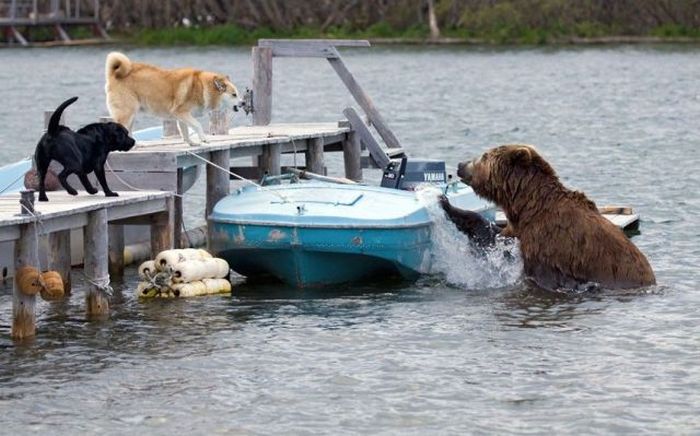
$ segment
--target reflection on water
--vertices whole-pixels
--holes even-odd
[[[660,286],[633,292],[604,291],[571,295],[534,291],[516,279],[517,268],[505,267],[506,276],[480,275],[447,250],[442,273],[412,282],[386,281],[333,289],[295,291],[276,284],[236,286],[233,295],[177,300],[136,301],[133,294],[137,276],[132,268],[111,301],[112,318],[104,323],[85,322],[82,284],[78,275],[75,292],[65,302],[37,304],[38,335],[34,341],[20,345],[10,342],[11,298],[8,286],[0,290],[0,389],[1,433],[48,432],[52,434],[125,433],[331,433],[629,433],[693,434],[700,428],[700,357],[697,218],[700,214],[699,132],[700,100],[696,91],[698,50],[695,46],[540,49],[443,48],[433,49],[395,47],[343,52],[348,64],[370,94],[411,156],[446,159],[449,167],[498,143],[531,142],[550,160],[566,184],[584,191],[600,204],[630,204],[642,214],[641,233],[634,238],[655,269]],[[82,97],[67,115],[73,125],[91,122],[103,109],[103,63],[108,47],[71,49],[0,51],[0,157],[8,162],[30,153],[41,133],[42,112],[73,94]],[[334,74],[317,59],[282,59],[275,61],[275,121],[336,121],[351,100]],[[185,64],[229,72],[239,86],[250,85],[250,51],[242,49],[127,49],[131,57],[170,66]],[[187,201],[188,225],[201,221],[202,186],[197,184]],[[338,156],[328,156],[329,174],[341,174],[343,165]],[[155,121],[140,114],[138,128]],[[247,122],[239,113],[233,122]]]

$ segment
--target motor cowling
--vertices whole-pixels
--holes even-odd
[[[384,170],[381,185],[383,187],[405,190],[414,190],[418,185],[427,183],[432,184],[443,184],[447,182],[446,166],[444,161],[425,159],[410,160],[406,158],[391,160]]]

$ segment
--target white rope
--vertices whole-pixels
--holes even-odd
[[[186,149],[185,152],[210,165],[240,180],[251,184],[259,188],[264,188],[263,186],[239,175],[230,171],[230,169],[225,168],[218,165],[209,160],[206,159]]]
[[[85,279],[85,280],[110,297],[113,296],[114,292],[113,288],[111,287],[111,283],[109,273],[105,276],[98,278],[93,278],[89,276],[84,272],[80,272]]]
[[[291,201],[281,193],[277,191],[268,189],[261,185],[243,177],[231,171],[227,168],[222,167],[209,160],[206,159],[186,149],[185,152],[210,165],[240,180],[248,183],[256,187],[261,190],[267,191],[277,196],[286,203]]]

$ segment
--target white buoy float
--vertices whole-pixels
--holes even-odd
[[[230,273],[229,265],[225,260],[213,257],[207,251],[200,249],[177,249],[173,250],[166,250],[158,254],[154,260],[143,262],[139,267],[139,276],[141,280],[136,289],[136,297],[141,298],[174,298],[226,293],[231,293],[231,284],[227,278]]]

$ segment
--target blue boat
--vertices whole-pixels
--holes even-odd
[[[318,287],[361,280],[393,273],[410,280],[430,271],[431,261],[431,218],[425,206],[412,191],[370,186],[314,182],[262,187],[250,186],[242,188],[218,202],[209,218],[212,249],[221,257],[226,259],[234,270],[249,277],[271,276],[295,287]],[[493,221],[495,211],[492,205],[478,198],[469,186],[456,182],[447,189],[447,195],[454,206],[479,212]]]

